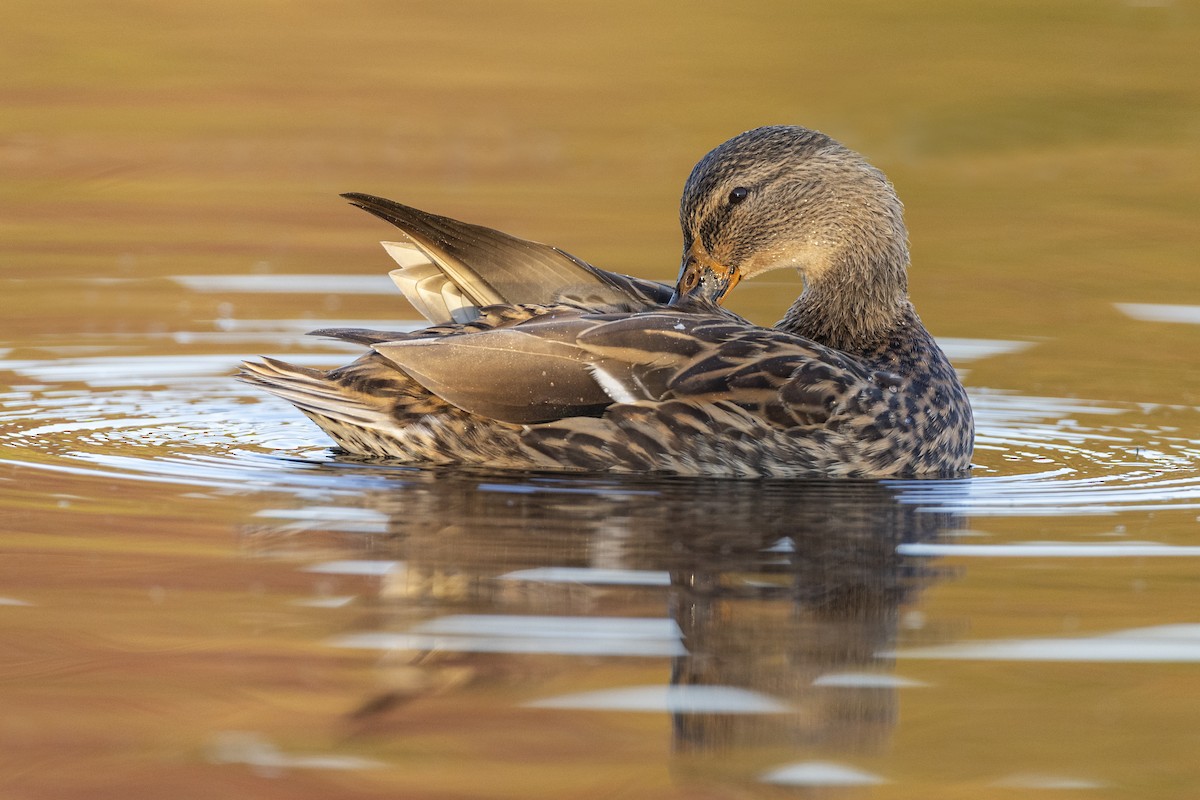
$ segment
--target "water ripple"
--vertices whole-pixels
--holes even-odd
[[[146,355],[93,345],[69,347],[41,348],[46,357],[0,359],[0,374],[9,376],[0,395],[0,463],[38,469],[241,491],[248,488],[330,496],[398,485],[416,474],[411,468],[366,463],[337,455],[314,426],[286,405],[231,380],[241,353]],[[926,509],[982,516],[1102,515],[1135,510],[1200,510],[1200,416],[1196,409],[1030,396],[977,388],[971,393],[978,424],[975,477],[957,481],[891,481],[904,502]],[[300,355],[286,354],[287,359],[307,365],[333,365],[345,359],[338,346],[323,350],[319,342]],[[558,491],[598,492],[589,482],[564,480]],[[262,350],[288,340],[290,327]]]

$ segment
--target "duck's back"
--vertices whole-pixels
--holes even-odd
[[[782,477],[819,476],[870,477],[957,476],[969,471],[975,433],[970,404],[954,370],[940,347],[914,315],[870,351],[848,354],[785,330],[756,328],[736,318],[713,316],[660,327],[660,333],[686,337],[687,346],[676,348],[672,357],[652,356],[653,346],[636,319],[608,324],[585,337],[593,352],[620,354],[626,372],[607,376],[625,402],[612,404],[601,417],[565,419],[531,427],[524,442],[546,456],[585,468],[711,475]],[[645,355],[628,355],[640,341],[648,346]]]
[[[478,323],[441,326],[443,334],[376,343],[372,352],[352,364],[327,373],[272,362],[248,366],[252,380],[296,404],[347,450],[417,463],[463,463],[514,469],[568,469],[742,477],[955,475],[970,466],[971,412],[951,367],[931,337],[920,326],[869,354],[847,354],[785,331],[755,327],[718,309],[676,308],[637,313],[603,313],[560,305],[542,307],[543,313],[481,329]]]
[[[292,402],[347,451],[419,464],[466,464],[509,469],[570,469],[745,477],[953,475],[969,468],[973,430],[969,404],[949,362],[913,313],[872,348],[840,350],[801,330],[759,328],[705,301],[669,305],[672,287],[597,269],[560,250],[367,195],[351,195],[350,201],[402,228],[404,241],[387,245],[400,267],[391,276],[433,326],[416,332],[328,330],[319,333],[367,345],[371,351],[350,365],[325,372],[269,360],[246,364],[242,378]]]

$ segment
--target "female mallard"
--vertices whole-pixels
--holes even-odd
[[[691,171],[682,199],[683,264],[676,288],[597,269],[559,250],[366,195],[346,194],[350,202],[398,226],[407,240],[384,245],[401,266],[390,274],[404,294],[434,325],[412,333],[341,329],[314,332],[367,345],[371,351],[348,366],[325,373],[272,360],[246,364],[240,378],[292,402],[349,452],[424,464],[469,464],[500,468],[643,472],[743,477],[956,475],[970,468],[974,425],[968,399],[950,363],[920,321],[907,296],[908,248],[901,203],[884,175],[858,155],[819,132],[777,125],[748,131],[715,148]],[[781,267],[795,267],[804,279],[804,292],[774,329],[757,327],[716,305],[738,281]]]

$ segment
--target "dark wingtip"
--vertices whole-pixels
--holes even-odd
[[[346,199],[350,204],[403,229],[407,229],[413,218],[419,218],[425,214],[421,211],[389,199],[368,194],[355,192],[339,194],[342,198]]]
[[[308,332],[308,336],[316,336],[341,340],[370,346],[376,344],[409,339],[413,336],[411,331],[381,331],[369,329],[345,328],[325,328]]]
[[[386,204],[392,203],[384,198],[364,193],[354,192],[348,192],[338,195],[343,199],[347,200],[350,204],[376,214],[375,210]]]

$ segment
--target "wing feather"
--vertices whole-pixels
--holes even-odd
[[[354,205],[397,226],[403,233],[407,242],[384,242],[384,247],[401,267],[390,274],[396,284],[415,307],[433,323],[468,322],[476,317],[479,307],[503,303],[551,304],[564,300],[636,310],[667,303],[674,290],[663,284],[601,270],[555,247],[515,237],[493,229],[425,212],[387,199],[359,193],[342,195]]]
[[[590,371],[588,355],[573,344],[528,333],[518,326],[435,338],[411,339],[374,345],[375,351],[394,363],[432,393],[467,412],[507,422],[526,424],[573,416],[595,416],[613,401]]]

